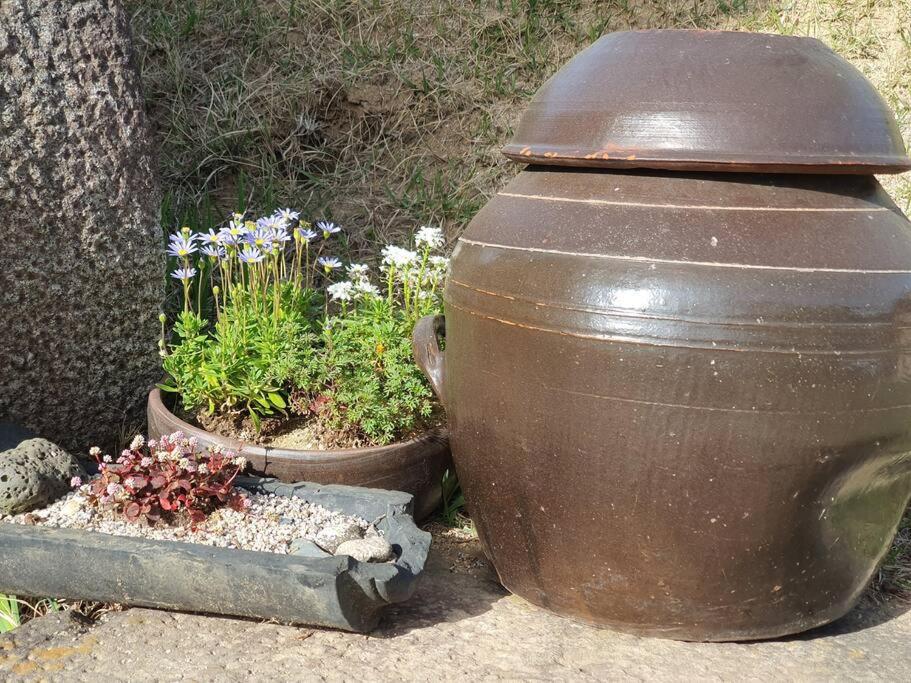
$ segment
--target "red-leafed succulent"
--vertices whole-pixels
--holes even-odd
[[[234,478],[246,467],[246,460],[216,447],[200,448],[195,438],[187,438],[179,431],[158,440],[146,441],[138,435],[115,462],[96,447],[89,452],[98,461],[100,474],[89,483],[89,499],[94,504],[112,508],[132,522],[146,521],[150,525],[163,519],[167,521],[183,510],[194,524],[205,520],[208,513],[218,507],[226,505],[242,511],[251,505],[249,499],[233,487]]]

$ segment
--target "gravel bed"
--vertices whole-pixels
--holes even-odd
[[[188,525],[158,526],[150,527],[144,522],[137,523],[126,521],[121,515],[91,507],[85,494],[77,489],[45,508],[11,516],[0,515],[0,522],[86,530],[115,535],[194,543],[219,547],[288,554],[291,542],[296,539],[307,539],[313,541],[321,530],[337,525],[355,524],[366,531],[368,536],[378,534],[366,520],[327,509],[300,499],[281,496],[246,493],[252,504],[244,513],[227,508],[218,509],[194,529]]]

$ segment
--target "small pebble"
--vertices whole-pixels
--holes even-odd
[[[339,545],[335,553],[337,555],[348,555],[361,562],[383,562],[395,559],[393,547],[383,538],[379,536],[370,536],[360,539],[347,541]]]
[[[357,521],[347,520],[338,520],[337,522],[325,525],[317,534],[315,538],[316,543],[322,548],[331,554],[336,552],[336,549],[343,543],[347,541],[361,539],[365,534],[366,525],[361,525]]]

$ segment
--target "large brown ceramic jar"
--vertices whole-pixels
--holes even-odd
[[[607,35],[542,88],[508,150],[551,166],[530,166],[484,207],[458,242],[446,295],[445,353],[436,345],[441,326],[425,320],[416,330],[416,355],[443,396],[449,415],[453,456],[480,537],[505,586],[529,601],[568,616],[628,631],[671,638],[710,640],[766,638],[805,630],[842,616],[861,594],[890,543],[911,494],[911,225],[868,171],[894,171],[909,167],[890,113],[863,77],[815,40],[694,31]],[[663,140],[643,134],[644,111],[662,111]],[[591,157],[594,148],[619,150],[625,170],[610,167],[610,158]],[[739,80],[749,70],[754,88],[778,86],[746,100]],[[802,85],[816,101],[789,102]],[[836,136],[826,126],[847,121]],[[551,149],[545,135],[564,137]]]

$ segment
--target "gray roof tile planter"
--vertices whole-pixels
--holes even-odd
[[[405,493],[336,485],[285,484],[269,479],[245,478],[237,483],[258,492],[297,497],[374,522],[395,549],[399,559],[389,563],[361,563],[348,556],[317,558],[211,547],[195,544],[122,537],[93,532],[0,523],[0,591],[14,594],[104,601],[186,611],[216,613],[330,627],[365,632],[375,627],[384,606],[410,598],[429,552],[430,534],[417,529],[411,516],[412,496]]]

